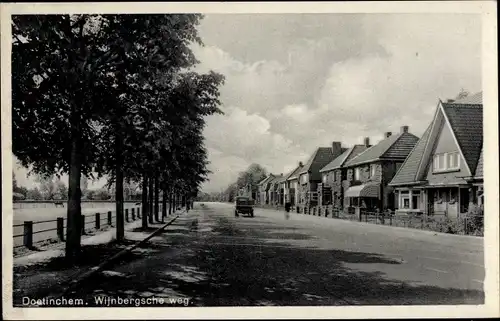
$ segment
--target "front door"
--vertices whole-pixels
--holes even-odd
[[[428,215],[430,215],[434,214],[434,207],[435,195],[434,190],[430,189],[428,190],[427,191],[428,199],[427,203],[427,207]]]

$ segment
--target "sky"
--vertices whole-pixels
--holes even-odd
[[[227,77],[221,93],[223,115],[208,116],[204,134],[212,173],[203,187],[204,192],[218,192],[236,180],[237,174],[256,162],[275,174],[286,173],[296,167],[299,161],[305,162],[318,146],[330,146],[332,141],[340,141],[346,147],[362,142],[364,137],[369,137],[372,144],[381,140],[385,131],[398,132],[403,125],[407,125],[411,133],[420,136],[431,120],[439,99],[454,98],[462,88],[474,93],[481,90],[481,19],[479,15],[467,14],[425,14],[207,14],[198,29],[205,46],[192,45],[200,64],[196,68],[202,72],[213,70]],[[24,168],[16,169],[16,178],[21,185],[31,184]],[[104,185],[102,180],[89,187]]]

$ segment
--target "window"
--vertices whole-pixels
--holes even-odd
[[[409,191],[400,191],[399,196],[399,200],[400,208],[403,209],[409,209],[410,207],[410,195]]]
[[[306,184],[308,181],[308,176],[309,175],[305,174],[301,176],[301,184]]]
[[[376,165],[370,165],[370,178],[374,178],[375,176],[376,169]]]
[[[360,168],[355,168],[354,173],[354,180],[359,181],[360,179]]]
[[[451,152],[449,153],[445,153],[435,154],[433,160],[433,169],[435,172],[451,170],[455,170],[460,168],[460,164],[459,160],[460,160],[458,152]]]
[[[327,181],[327,174],[323,174],[322,179],[323,183],[326,183]]]
[[[458,153],[454,152],[456,153],[448,153],[447,156],[448,163],[447,164],[448,169],[455,169],[459,168],[459,157]]]

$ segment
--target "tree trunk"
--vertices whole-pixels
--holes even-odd
[[[162,203],[162,223],[167,215],[167,190],[164,186],[163,190]]]
[[[67,231],[65,253],[66,258],[70,264],[75,263],[80,253],[81,241],[81,222],[80,218],[81,214],[81,194],[80,185],[82,161],[82,155],[80,154],[79,137],[74,137],[71,146],[71,154],[69,174],[68,191],[67,225]]]
[[[149,219],[149,223],[152,224],[154,223],[153,219],[154,211],[154,180],[151,176],[149,179]]]
[[[176,211],[176,205],[177,207],[176,203],[177,201],[176,196],[175,189],[173,189],[172,195],[173,201],[172,199],[173,213],[177,212]]]
[[[154,193],[155,203],[155,211],[154,215],[155,217],[155,221],[158,222],[160,221],[159,214],[159,180],[157,175],[156,174],[154,181]]]
[[[115,149],[116,162],[115,175],[116,173],[115,191],[116,215],[116,240],[121,242],[124,238],[124,200],[123,185],[124,179],[123,175],[122,142],[122,138],[119,133],[117,133]]]
[[[142,197],[142,228],[145,229],[148,227],[148,214],[149,210],[148,201],[148,177],[146,173],[145,172],[143,176]]]
[[[173,193],[171,189],[169,192],[169,215],[173,214],[172,213],[173,203]]]

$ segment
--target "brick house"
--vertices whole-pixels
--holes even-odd
[[[340,142],[332,142],[332,147],[318,147],[308,161],[299,172],[298,183],[299,194],[298,205],[301,207],[312,207],[318,205],[318,184],[321,184],[321,179],[322,181],[320,170],[321,169],[342,153],[342,147]]]
[[[274,176],[271,180],[269,180],[268,198],[269,202],[268,204],[275,206],[275,205],[279,205],[280,199],[280,189],[281,183],[284,177],[282,173],[279,175]]]
[[[272,174],[270,174],[260,182],[258,184],[258,190],[259,194],[258,203],[262,205],[269,204],[268,191],[270,187],[270,181],[276,176]]]
[[[389,185],[395,188],[396,194],[397,212],[402,213],[414,212],[425,213],[430,215],[439,213],[456,220],[461,214],[467,213],[471,204],[479,205],[483,204],[483,128],[482,92],[457,101],[439,102],[433,120]]]
[[[296,206],[298,203],[299,195],[299,191],[298,184],[299,174],[303,167],[303,163],[299,161],[299,165],[291,172],[285,177],[286,187],[286,192],[285,190],[286,197],[285,202],[289,201],[292,205],[292,206]]]
[[[320,199],[321,203],[318,205],[333,205],[334,208],[340,209],[344,207],[344,189],[342,183],[347,177],[347,169],[343,165],[371,146],[369,142],[369,138],[368,137],[364,139],[364,144],[357,144],[347,149],[339,156],[320,170],[322,177],[322,184],[325,190],[329,188],[330,192],[328,196],[328,191],[324,192]]]
[[[408,132],[408,126],[402,126],[400,131],[396,136],[389,132],[384,133],[384,139],[375,145],[368,148],[344,164],[347,169],[346,179],[342,183],[344,190],[344,204],[348,209],[349,212],[359,214],[364,210],[391,209],[395,207],[393,190],[388,185],[419,139],[418,137]]]

